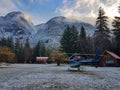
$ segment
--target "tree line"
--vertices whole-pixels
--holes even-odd
[[[29,38],[28,40],[27,38],[25,44],[21,43],[19,39],[17,39],[14,41],[12,37],[7,37],[9,38],[1,38],[0,41],[0,62],[9,62],[24,63],[35,63],[36,61],[36,57],[39,56],[49,56],[49,52],[51,52],[47,49],[42,41],[38,41],[34,47],[31,47],[29,42]]]
[[[60,50],[61,50],[67,53],[76,53],[87,54],[94,53],[96,48],[101,48],[102,53],[105,50],[110,50],[115,52],[119,54],[120,56],[120,18],[119,16],[115,16],[115,17],[112,23],[113,28],[111,31],[109,28],[108,22],[108,18],[105,14],[105,12],[103,8],[101,6],[98,11],[98,16],[96,20],[96,26],[95,24],[96,30],[94,30],[94,34],[91,36],[87,36],[86,31],[84,26],[81,26],[80,30],[77,30],[77,29],[74,25],[70,27],[69,24],[66,28],[60,41],[61,47],[60,45]],[[118,12],[120,13],[120,5],[118,8]],[[110,33],[114,32],[113,33],[113,34]]]

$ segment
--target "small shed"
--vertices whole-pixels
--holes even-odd
[[[36,57],[36,62],[39,63],[45,63],[43,64],[47,63],[48,57]]]
[[[120,57],[114,53],[110,51],[106,50],[105,50],[103,54],[101,55],[100,60],[100,66],[120,66]]]

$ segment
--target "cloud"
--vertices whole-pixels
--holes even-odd
[[[32,21],[34,25],[39,25],[37,24],[45,23],[46,22],[46,18],[42,16],[38,15],[40,14],[29,12],[31,13],[27,13],[27,15],[31,17],[31,21]]]
[[[0,16],[4,16],[10,12],[15,11],[20,11],[26,14],[26,15],[30,15],[28,16],[30,17],[32,22],[35,24],[39,24],[45,22],[45,19],[43,17],[39,17],[41,16],[37,13],[34,13],[30,10],[27,9],[30,8],[21,1],[23,0],[0,0]],[[45,1],[49,1],[47,0],[28,0],[29,2],[30,3],[37,2],[41,3],[39,2],[43,3]]]
[[[46,12],[49,13],[47,12],[51,9],[47,8],[48,11],[44,12],[46,9],[44,11],[43,6],[41,9],[41,6],[49,5],[49,2],[53,2],[53,0],[0,0],[0,16],[3,16],[10,12],[15,11],[20,11],[24,13],[25,13],[30,16],[34,24],[38,24],[44,22],[54,14],[54,16],[57,15],[61,15],[72,19],[73,20],[78,20],[86,22],[93,24],[95,24],[96,18],[98,14],[98,9],[101,5],[103,7],[106,12],[106,16],[107,14],[111,19],[111,20],[113,19],[115,15],[120,15],[117,13],[117,9],[119,2],[119,0],[61,0],[63,5],[58,6],[56,10],[57,12],[56,14],[53,10],[53,12],[49,12],[51,15],[46,14]],[[54,4],[56,3],[51,3]],[[52,6],[51,4],[50,6]],[[42,12],[43,10],[43,14]]]
[[[106,15],[107,15],[111,18],[112,18],[116,15],[118,15],[117,10],[118,10],[117,8],[119,4],[119,0],[63,0],[63,7],[57,8],[57,12],[61,13],[59,14],[69,18],[78,20],[86,22],[93,24],[95,24],[96,18],[98,15],[98,10],[100,6],[105,9]]]
[[[18,10],[17,6],[14,4],[13,0],[0,0],[0,16],[3,15],[7,14],[8,12]]]

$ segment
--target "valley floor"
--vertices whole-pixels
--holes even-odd
[[[78,72],[72,69],[71,71],[68,71],[69,66],[67,65],[56,66],[56,64],[13,64],[9,66],[11,67],[0,67],[0,90],[120,90],[120,67],[99,67],[97,68],[89,66],[81,66],[81,70],[82,71]]]

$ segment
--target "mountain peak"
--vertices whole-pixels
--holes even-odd
[[[31,19],[28,15],[23,13],[19,11],[16,11],[8,13],[5,17],[5,19],[12,20],[17,20],[22,19],[30,23],[32,23]]]
[[[61,21],[67,18],[62,16],[57,16],[55,17],[54,17],[50,20],[56,20]]]
[[[18,16],[22,14],[22,12],[16,11],[8,13],[5,17],[6,19],[10,19]]]
[[[47,23],[54,22],[59,22],[57,23],[62,22],[66,20],[66,17],[61,16],[58,16],[54,17],[47,22]]]
[[[34,27],[30,20],[29,16],[27,16],[27,15],[23,13],[18,11],[13,11],[15,12],[11,12],[6,15],[7,16],[1,17],[0,18],[0,31],[4,31],[5,33],[4,37],[5,36],[6,37],[10,36],[8,37],[13,36],[15,38],[19,38],[23,40],[30,36],[34,29]]]

